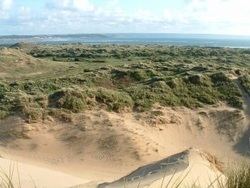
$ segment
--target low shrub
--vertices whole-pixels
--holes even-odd
[[[43,110],[39,105],[39,104],[35,102],[33,96],[27,94],[21,91],[20,91],[15,95],[14,95],[15,97],[13,101],[13,105],[12,107],[14,110],[15,111],[25,118],[26,121],[30,122],[34,122],[39,120],[42,119],[43,115]]]
[[[213,83],[218,84],[218,83],[229,82],[230,80],[226,75],[225,73],[221,72],[217,73],[215,73],[210,76]]]
[[[4,98],[5,94],[7,91],[7,86],[4,84],[0,82],[0,100]]]
[[[143,68],[135,70],[130,70],[129,73],[129,77],[134,80],[137,81],[143,81],[154,77],[159,75],[159,72],[158,72],[154,70],[149,68],[147,69],[141,69]]]
[[[78,88],[66,88],[55,92],[49,96],[49,102],[50,106],[58,108],[63,108],[71,111],[76,113],[81,111],[86,108],[87,104],[88,97],[85,92],[84,92]]]
[[[30,123],[36,122],[42,119],[43,119],[43,110],[40,108],[28,107],[24,107],[22,110],[22,112],[26,121]]]
[[[3,119],[8,116],[8,112],[1,110],[0,111],[0,120]]]
[[[213,87],[219,92],[219,99],[220,99],[227,102],[227,103],[233,107],[241,109],[243,104],[242,97],[241,93],[237,85],[231,80],[223,73],[217,73],[210,76],[213,83]]]
[[[241,84],[247,93],[250,95],[250,76],[249,75],[245,75],[241,77],[240,76],[239,80]]]
[[[129,95],[127,93],[123,92],[116,91],[102,88],[100,88],[96,90],[95,94],[95,98],[98,103],[104,104],[107,108],[109,110],[115,111],[118,112],[123,110],[126,108],[132,108],[133,106],[133,101]]]

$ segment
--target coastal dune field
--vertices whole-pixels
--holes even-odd
[[[181,47],[154,45],[39,45],[24,43],[20,43],[0,49],[0,182],[1,187],[36,188],[104,188],[125,187],[129,188],[148,187],[152,188],[173,187],[229,187],[230,169],[243,164],[247,167],[250,163],[249,157],[250,151],[250,50],[242,49],[190,47]]]

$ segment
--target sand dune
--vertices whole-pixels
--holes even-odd
[[[44,168],[39,167],[18,162],[15,162],[5,159],[0,158],[0,165],[1,169],[0,172],[1,176],[0,181],[0,187],[4,187],[3,181],[8,179],[3,177],[5,173],[11,180],[14,186],[14,187],[31,188],[65,188],[80,184],[87,182],[87,181],[80,178],[74,177],[70,175],[60,172],[51,170]]]
[[[174,187],[180,185],[180,187],[189,187],[193,186],[206,187],[213,185],[213,187],[218,187],[225,182],[226,178],[220,170],[220,164],[212,163],[215,161],[213,156],[195,149],[190,149],[185,151],[171,156],[159,161],[139,168],[130,174],[114,182],[101,184],[97,188],[117,188],[126,186],[130,188],[145,187],[155,188],[156,187],[167,187],[165,186]]]
[[[52,181],[56,177],[66,177],[64,173],[72,175],[66,181],[54,182],[60,185],[71,186],[73,187],[78,184],[88,188],[96,187],[98,183],[90,183],[93,182],[114,182],[118,179],[125,176],[137,168],[149,164],[155,161],[164,159],[168,156],[173,155],[191,147],[198,148],[214,155],[224,162],[244,159],[244,157],[235,152],[235,148],[245,130],[245,126],[248,122],[242,112],[224,105],[197,109],[193,110],[185,108],[167,108],[157,107],[153,110],[145,113],[112,113],[101,110],[97,111],[87,111],[82,114],[78,114],[74,116],[72,122],[62,123],[52,119],[47,120],[41,123],[28,124],[21,120],[15,119],[7,119],[2,121],[2,130],[5,134],[1,136],[1,155],[5,158],[15,161],[16,160],[36,166],[40,166],[62,172],[62,174],[52,171],[55,175],[50,175],[43,180],[37,178],[36,183],[40,183],[46,182],[46,186],[50,187],[50,177]],[[190,150],[186,155],[188,163],[183,162],[177,165],[179,170],[176,174],[176,178],[184,175],[189,171],[188,182],[195,183],[197,174],[202,176],[196,182],[207,184],[218,175],[221,175],[220,171],[213,166],[209,161],[204,152],[200,152],[195,150]],[[161,182],[165,171],[161,171],[145,179],[145,186],[149,182],[151,187],[157,187]],[[171,169],[165,177],[165,184],[172,176]],[[130,187],[134,186],[139,183],[135,181]],[[154,115],[159,112],[160,115]],[[9,134],[10,131],[15,134]]]

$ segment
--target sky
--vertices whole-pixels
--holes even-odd
[[[67,34],[90,33],[182,33],[205,34],[249,35],[250,35],[250,0],[0,0],[0,35],[15,35],[54,34]]]

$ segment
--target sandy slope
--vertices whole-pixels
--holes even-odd
[[[145,187],[155,188],[164,187],[175,187],[181,185],[178,187],[208,187],[212,185],[214,187],[218,187],[225,183],[226,178],[225,177],[220,170],[220,164],[213,163],[214,159],[213,156],[195,149],[190,149],[180,153],[170,156],[164,159],[150,164],[139,168],[128,175],[116,181],[109,183],[100,184],[97,188],[117,188],[126,186],[130,188]]]
[[[237,145],[238,151],[244,154],[246,154],[244,153],[250,154],[250,97],[246,91],[244,89],[240,83],[238,79],[235,79],[235,82],[238,86],[241,91],[243,98],[244,104],[243,106],[245,115],[247,119],[248,125],[246,130],[242,138],[238,144]],[[246,151],[248,152],[245,152]]]
[[[235,146],[239,141],[241,136],[245,129],[245,126],[248,122],[242,112],[228,107],[224,105],[191,110],[186,108],[165,108],[157,107],[152,111],[140,114],[136,113],[126,113],[120,114],[103,111],[102,110],[85,112],[74,116],[72,122],[64,123],[59,123],[51,118],[42,123],[27,124],[21,120],[14,118],[1,121],[1,131],[16,133],[1,135],[1,155],[6,158],[48,168],[70,174],[91,181],[105,182],[106,181],[112,182],[127,174],[137,168],[144,165],[167,157],[185,150],[191,147],[198,148],[214,155],[224,162],[244,159],[241,155],[237,154]],[[18,138],[14,135],[19,135]]]
[[[4,174],[8,175],[9,178],[12,179],[12,184],[13,182],[14,187],[19,187],[20,184],[22,188],[35,188],[33,187],[42,188],[65,188],[70,187],[87,182],[87,181],[79,178],[68,175],[64,173],[51,170],[47,169],[22,163],[10,161],[10,160],[0,158],[0,165],[1,169],[0,172],[1,176],[0,181],[0,187],[4,187],[5,184],[1,184],[8,178],[4,178]],[[9,175],[12,174],[14,175]]]

